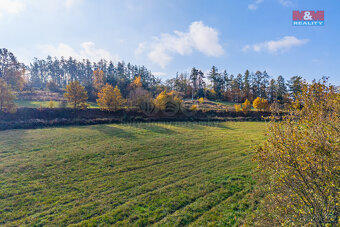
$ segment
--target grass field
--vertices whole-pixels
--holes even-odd
[[[234,107],[235,104],[242,104],[240,103],[236,103],[225,101],[210,101],[217,104],[224,105],[228,107]]]
[[[40,101],[22,100],[15,100],[15,104],[19,107],[39,108],[41,107],[44,108],[48,108],[49,106],[49,102],[51,101]],[[98,107],[97,103],[93,102],[88,102],[88,104],[90,104],[89,108],[98,108]],[[61,102],[55,101],[54,100],[55,106],[55,108],[59,107],[60,103]],[[68,105],[68,107],[73,107],[70,105]]]
[[[213,124],[209,126],[196,123],[138,124],[125,125],[121,124],[55,128],[28,130],[13,130],[0,132],[0,225],[16,226],[21,225],[122,225],[144,226],[181,225],[203,226],[212,225],[229,226],[238,225],[244,216],[253,210],[247,196],[254,182],[251,178],[251,172],[254,166],[251,162],[252,153],[249,146],[262,141],[265,123],[255,122],[227,122]]]

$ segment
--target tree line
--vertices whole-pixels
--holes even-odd
[[[284,103],[288,101],[301,91],[301,87],[303,80],[301,76],[294,76],[286,82],[283,76],[278,76],[276,79],[269,76],[266,71],[258,71],[251,73],[247,69],[244,74],[239,73],[235,76],[232,74],[228,74],[225,69],[221,74],[216,67],[212,66],[211,70],[206,75],[200,70],[193,67],[190,74],[182,73],[173,78],[166,81],[166,87],[172,90],[178,91],[188,98],[197,98],[204,97],[213,100],[221,100],[239,103],[248,100],[252,101],[258,97],[268,100],[271,103],[275,102]],[[206,81],[209,82],[207,85]]]
[[[175,91],[177,95],[185,99],[194,99],[205,98],[211,100],[220,100],[238,103],[244,102],[248,99],[251,103],[258,97],[266,100],[270,103],[276,102],[283,104],[289,102],[301,91],[301,87],[303,80],[301,76],[294,76],[287,81],[282,75],[274,79],[265,71],[257,71],[254,73],[247,70],[242,74],[240,73],[236,75],[228,74],[226,70],[220,72],[216,66],[212,66],[211,70],[205,75],[201,70],[194,67],[190,73],[177,73],[175,77],[164,82],[160,79],[154,76],[146,67],[134,65],[130,63],[120,62],[115,63],[103,59],[98,62],[92,62],[87,59],[81,61],[71,58],[67,59],[63,58],[60,59],[49,56],[45,59],[40,59],[34,58],[32,63],[25,65],[19,62],[13,53],[4,48],[0,50],[0,79],[4,81],[11,89],[19,91],[23,90],[42,89],[48,89],[52,91],[64,91],[69,84],[76,81],[85,88],[89,100],[96,100],[101,89],[107,84],[113,88],[117,87],[121,93],[122,97],[129,99],[133,95],[135,99],[148,93],[151,97],[155,97],[164,91],[170,92]],[[140,84],[137,90],[134,84],[137,78]]]
[[[70,57],[68,60],[63,58],[59,59],[49,56],[45,59],[39,59],[35,58],[31,64],[27,68],[29,72],[27,80],[27,84],[29,88],[35,88],[42,89],[49,88],[53,89],[64,88],[71,82],[77,81],[84,86],[89,95],[91,95],[95,92],[96,84],[101,83],[105,84],[107,83],[115,86],[117,85],[125,97],[128,93],[128,87],[135,78],[139,76],[142,79],[143,85],[152,92],[161,81],[153,75],[146,67],[133,65],[130,63],[118,62],[115,66],[112,61],[107,61],[103,59],[98,62],[90,62],[90,60],[86,59],[79,61]]]

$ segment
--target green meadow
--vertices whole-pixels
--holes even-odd
[[[39,101],[25,100],[21,100],[17,99],[16,101],[15,99],[15,105],[16,103],[17,107],[37,108],[48,108],[49,106],[50,101]],[[89,108],[98,108],[98,106],[96,102],[86,102],[89,104]],[[54,103],[54,108],[56,108],[60,107],[61,103],[62,102],[57,101],[53,101]],[[67,107],[72,107],[72,106],[68,104]]]
[[[255,184],[252,178],[253,167],[251,146],[264,140],[265,122],[185,123],[151,123],[130,124],[117,124],[52,128],[29,130],[12,130],[0,132],[0,225],[16,226],[21,225],[60,225],[95,226],[99,225],[134,226],[181,226],[185,225],[196,226],[238,226],[253,208],[248,195]]]

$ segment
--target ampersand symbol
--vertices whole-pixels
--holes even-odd
[[[305,11],[307,12],[304,12],[304,16],[303,19],[306,20],[312,20],[312,16],[311,16],[309,11]]]

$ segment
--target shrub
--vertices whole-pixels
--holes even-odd
[[[339,195],[340,181],[339,169],[340,157],[340,145],[339,141],[340,121],[339,117],[340,107],[340,95],[338,90],[331,86],[326,86],[325,81],[310,85],[304,84],[302,88],[302,93],[299,95],[283,121],[277,122],[272,118],[267,135],[267,140],[263,145],[256,147],[256,154],[255,159],[258,163],[259,177],[261,184],[259,193],[262,194],[261,205],[255,220],[256,224],[262,226],[339,226],[339,207],[340,199]]]
[[[268,110],[269,106],[268,101],[265,99],[258,97],[253,101],[253,107],[257,110]]]
[[[202,104],[204,103],[204,98],[202,97],[198,99],[199,103]]]
[[[13,113],[14,112],[16,111],[16,106],[14,102],[15,96],[10,89],[9,85],[1,78],[0,79],[0,111],[9,112]]]
[[[251,110],[251,104],[249,100],[247,98],[244,103],[242,105],[242,111],[246,113]]]
[[[157,108],[163,111],[167,109],[171,111],[176,111],[178,112],[181,102],[182,104],[182,99],[180,98],[176,92],[172,91],[171,92],[163,91],[158,95],[154,101],[155,104]]]
[[[55,108],[55,102],[51,100],[50,100],[48,104],[48,107],[51,108]]]
[[[270,106],[269,108],[270,112],[275,113],[279,113],[280,112],[282,107],[281,106],[278,102],[273,102]]]
[[[147,101],[151,99],[151,96],[149,92],[141,87],[136,87],[135,89],[131,90],[128,96],[128,99],[131,106],[140,106],[142,102]]]
[[[241,110],[241,105],[239,104],[234,104],[234,107],[236,112],[240,112]]]
[[[85,109],[89,108],[90,106],[90,104],[84,102],[80,104],[80,109],[84,110]]]
[[[190,108],[191,111],[196,111],[198,108],[198,106],[196,105],[192,105]]]

